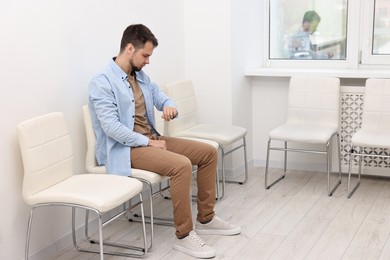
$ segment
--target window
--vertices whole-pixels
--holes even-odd
[[[377,0],[376,2],[374,14],[375,15],[374,22],[373,45],[372,54],[377,55],[386,55],[390,54],[390,17],[388,16],[388,12],[390,8],[390,1],[383,1]]]
[[[346,55],[347,12],[347,0],[295,0],[291,1],[279,0],[271,0],[269,8],[270,12],[270,45],[269,59],[305,59],[322,60],[327,59],[346,60]]]
[[[362,8],[367,11],[363,13],[363,26],[361,44],[362,48],[361,52],[362,54],[361,65],[386,65],[390,64],[390,0],[372,0],[363,2]]]
[[[390,65],[390,0],[265,0],[267,13],[266,20],[269,36],[266,40],[265,44],[267,48],[266,63],[268,67],[310,67],[327,68],[357,68],[372,65]]]

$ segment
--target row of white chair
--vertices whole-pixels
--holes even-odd
[[[340,82],[338,78],[311,77],[291,77],[289,86],[287,120],[284,124],[272,130],[269,134],[265,174],[265,188],[269,188],[285,177],[287,166],[287,152],[298,152],[320,154],[326,155],[327,179],[327,187],[328,195],[331,196],[341,182],[341,169],[339,128],[340,92]],[[390,149],[390,79],[367,79],[365,88],[362,124],[361,129],[354,134],[350,143],[348,178],[348,199],[353,194],[360,182],[362,167],[362,157],[380,157],[389,158],[388,153],[376,154],[368,153],[366,147]],[[269,183],[269,159],[271,150],[284,151],[284,171],[280,177]],[[331,168],[332,139],[337,139],[337,147],[339,163],[338,177],[331,186],[330,178]],[[357,183],[351,190],[352,163],[355,156],[359,158],[358,162],[359,168]],[[308,144],[321,145],[325,149],[311,149],[288,147],[289,143],[296,144]],[[270,141],[283,141],[283,146],[272,146]]]
[[[124,256],[143,256],[153,246],[153,196],[164,189],[153,192],[153,186],[168,180],[159,174],[133,168],[133,178],[101,174],[106,172],[104,166],[97,166],[95,155],[96,141],[88,108],[84,106],[83,111],[88,147],[86,162],[87,171],[94,174],[73,174],[73,152],[63,113],[53,113],[33,118],[18,124],[18,133],[24,167],[23,190],[23,199],[32,206],[27,230],[25,256],[28,260],[29,244],[33,215],[36,208],[47,206],[68,206],[72,208],[72,227],[74,247],[79,251],[98,252],[103,260],[103,241],[102,227],[116,217],[128,211],[127,202],[137,195],[140,207],[144,244],[143,248],[126,245],[108,244],[130,249],[134,249],[141,253],[118,254]],[[338,157],[340,158],[339,123],[339,99],[340,87],[339,80],[335,78],[291,77],[289,89],[288,114],[286,123],[270,132],[267,150],[265,177],[265,185],[267,189],[285,177],[287,165],[287,152],[301,152],[327,155],[328,193],[329,197],[341,182],[341,165],[339,159],[339,175],[334,185],[330,185],[330,172],[331,144],[332,138],[337,138]],[[390,149],[390,79],[368,79],[365,88],[362,127],[352,136],[348,176],[348,198],[352,195],[360,183],[362,168],[362,156],[390,158],[390,155],[367,153],[366,147]],[[225,181],[224,168],[224,156],[240,148],[244,149],[245,178],[243,184],[247,179],[247,164],[245,139],[246,129],[235,126],[198,125],[196,119],[196,105],[193,87],[190,80],[167,85],[167,91],[177,102],[181,113],[180,118],[164,126],[164,133],[173,136],[203,140],[210,143],[215,142],[222,152],[222,194],[217,197],[223,198]],[[88,235],[88,218],[86,218],[86,235],[89,242],[99,243],[99,250],[82,249],[77,245],[75,233],[75,208],[80,208],[95,212],[98,216],[99,228],[99,240],[90,239]],[[284,171],[282,176],[270,184],[268,183],[270,150],[284,151]],[[142,181],[146,186],[150,199],[151,243],[147,245],[142,196]],[[296,143],[304,143],[325,145],[325,150],[311,150],[288,147],[287,142]],[[350,188],[352,163],[355,155],[358,159],[359,170],[356,185]],[[118,215],[103,224],[102,214],[120,206],[123,205],[123,209]],[[226,152],[224,147],[233,144],[242,139],[242,144]],[[272,140],[284,141],[284,147],[271,146]],[[220,181],[217,177],[217,188]],[[172,224],[171,220],[165,224]]]
[[[72,208],[72,234],[75,250],[100,253],[101,260],[106,253],[117,255],[137,257],[145,255],[152,248],[154,232],[153,226],[158,218],[157,224],[173,225],[173,219],[159,218],[154,217],[153,210],[153,197],[169,188],[169,178],[153,172],[137,169],[132,169],[132,178],[110,175],[106,174],[106,168],[97,164],[95,155],[96,139],[88,106],[83,106],[82,108],[87,140],[86,168],[89,174],[74,174],[73,167],[73,153],[70,136],[62,113],[52,113],[30,119],[18,124],[18,133],[24,166],[23,195],[25,201],[32,206],[27,230],[25,254],[25,258],[28,259],[29,245],[33,215],[36,208],[46,206],[68,206]],[[222,159],[222,193],[219,192],[219,176],[217,173],[217,199],[223,199],[225,188],[225,156],[240,148],[244,150],[245,179],[241,183],[245,183],[248,175],[245,138],[247,132],[245,128],[234,126],[223,126],[197,123],[195,95],[191,81],[182,81],[167,85],[168,92],[178,104],[180,116],[170,124],[164,124],[162,120],[157,121],[157,129],[166,135],[197,140],[208,143],[221,151]],[[141,218],[144,243],[143,247],[117,244],[108,242],[103,239],[103,226],[138,205],[141,209]],[[85,236],[89,242],[99,244],[99,250],[79,248],[75,232],[75,216],[76,208],[86,209],[85,228]],[[147,243],[142,195],[142,191],[146,191],[150,201],[150,226],[151,230],[150,243]],[[99,240],[91,239],[88,233],[89,211],[93,211],[98,215],[99,229]],[[134,252],[125,253],[113,252],[103,252],[103,245],[115,246],[135,250]],[[102,219],[103,214],[122,205],[122,211],[104,223]],[[225,147],[233,145],[241,139],[243,143],[226,151]],[[134,196],[139,196],[136,204],[129,202]],[[153,191],[157,185],[158,189]],[[160,115],[155,118],[160,119]],[[136,220],[133,215],[132,220]]]

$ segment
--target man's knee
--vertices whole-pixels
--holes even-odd
[[[184,156],[180,156],[175,162],[173,166],[174,170],[174,174],[189,174],[189,176],[192,172],[192,164],[190,160],[190,159]]]
[[[217,149],[216,149],[212,146],[210,144],[210,147],[209,152],[211,157],[215,157],[216,159],[217,155]]]

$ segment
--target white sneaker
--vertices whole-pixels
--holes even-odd
[[[175,240],[174,249],[181,252],[197,258],[214,258],[216,255],[216,251],[211,247],[206,244],[197,234],[193,229],[186,238],[180,239],[176,238]]]
[[[212,220],[208,223],[204,224],[201,224],[198,220],[195,225],[195,229],[198,234],[211,235],[236,235],[241,233],[241,229],[239,226],[231,224],[223,220],[216,216],[214,216]]]

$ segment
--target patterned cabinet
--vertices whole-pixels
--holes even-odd
[[[340,123],[341,151],[341,160],[343,172],[347,172],[349,159],[348,153],[350,148],[349,143],[352,136],[361,127],[362,117],[362,112],[364,101],[364,86],[357,87],[341,87],[341,100]],[[363,174],[372,175],[377,175],[390,176],[390,158],[364,158],[362,163],[363,167]],[[380,148],[374,149],[365,148],[371,153],[378,154],[385,154],[389,155],[390,151],[389,150]],[[355,158],[354,167],[354,173],[357,169],[357,162]]]

